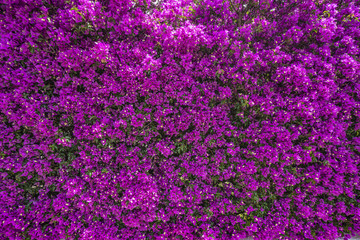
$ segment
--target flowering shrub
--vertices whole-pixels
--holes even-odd
[[[0,140],[0,239],[239,239],[249,236],[259,239],[330,239],[360,233],[360,75],[360,6],[358,1],[346,0],[317,1],[307,0],[194,0],[165,1],[135,0],[2,0],[0,7]]]

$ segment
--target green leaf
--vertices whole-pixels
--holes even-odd
[[[93,171],[94,170],[90,170],[86,172],[86,175],[90,176],[91,178]]]

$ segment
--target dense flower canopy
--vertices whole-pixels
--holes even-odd
[[[239,239],[249,236],[259,239],[332,239],[360,232],[360,2],[351,0],[166,0],[162,1],[138,0],[0,0],[0,239]]]

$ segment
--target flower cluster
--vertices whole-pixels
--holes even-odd
[[[0,238],[14,240],[29,239],[241,239],[250,235],[256,239],[333,239],[360,234],[360,2],[352,0],[288,0],[175,0],[154,1],[148,0],[2,0],[0,7]]]

